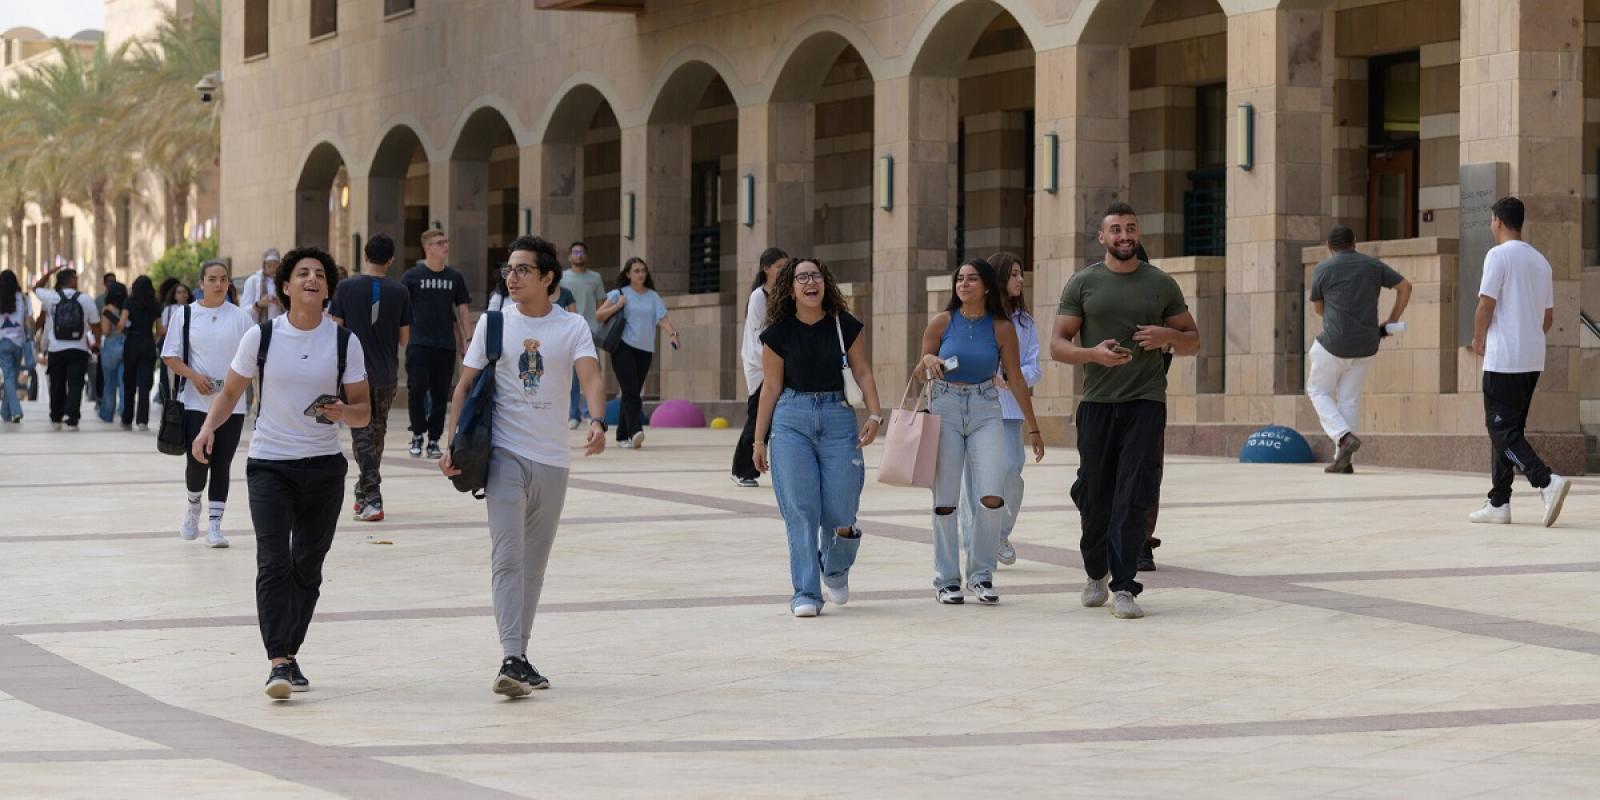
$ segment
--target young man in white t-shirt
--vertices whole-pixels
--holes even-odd
[[[606,427],[603,421],[605,396],[590,328],[583,317],[553,305],[562,272],[552,244],[528,235],[511,242],[507,265],[502,269],[513,305],[504,307],[500,357],[496,364],[491,453],[485,495],[492,545],[492,596],[504,659],[491,688],[498,694],[518,698],[550,684],[526,659],[528,641],[568,483],[570,459],[567,438],[569,383],[576,372],[590,411],[585,455],[596,455],[604,450]],[[489,315],[478,320],[453,397],[449,430],[454,436],[460,411],[479,372],[488,366],[486,343]],[[438,463],[446,475],[458,474],[447,448]]]
[[[1510,523],[1510,504],[1515,471],[1520,470],[1538,491],[1543,503],[1543,526],[1550,527],[1557,519],[1570,486],[1567,479],[1552,473],[1525,438],[1524,431],[1531,402],[1545,362],[1547,333],[1553,322],[1553,270],[1544,255],[1520,238],[1524,217],[1524,204],[1515,197],[1504,197],[1492,206],[1491,228],[1498,244],[1485,255],[1472,345],[1474,352],[1483,357],[1482,387],[1488,432],[1492,443],[1491,477],[1493,485],[1484,506],[1468,517],[1474,523]]]
[[[49,384],[51,428],[60,431],[64,422],[67,431],[77,431],[80,419],[81,399],[85,385],[91,352],[97,352],[100,313],[92,298],[77,291],[79,278],[75,269],[58,267],[45,271],[34,285],[34,293],[46,313],[47,365]],[[76,302],[80,318],[70,325],[58,325],[57,317],[61,312],[61,303]],[[56,289],[44,288],[51,276],[55,276]],[[63,338],[58,336],[58,327],[62,328]]]

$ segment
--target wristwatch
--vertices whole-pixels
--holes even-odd
[[[604,420],[599,418],[591,417],[589,421],[591,425],[598,424],[600,427],[603,434],[609,431],[608,427]]]

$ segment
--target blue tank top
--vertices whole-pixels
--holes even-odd
[[[999,350],[994,331],[994,320],[986,316],[974,321],[966,319],[958,310],[951,313],[949,323],[941,338],[938,355],[943,360],[955,355],[959,361],[957,369],[945,371],[945,380],[958,383],[979,384],[995,377],[999,363]]]

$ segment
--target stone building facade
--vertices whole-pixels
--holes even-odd
[[[1048,321],[1067,277],[1100,256],[1094,235],[1102,208],[1118,199],[1140,208],[1151,259],[1182,282],[1205,338],[1201,356],[1175,366],[1169,414],[1173,451],[1225,454],[1263,423],[1292,425],[1327,452],[1303,389],[1306,347],[1319,326],[1306,301],[1306,279],[1328,226],[1341,221],[1417,284],[1407,331],[1379,354],[1361,415],[1371,461],[1477,470],[1485,454],[1477,370],[1460,317],[1475,300],[1484,196],[1515,192],[1529,205],[1528,237],[1557,269],[1557,315],[1532,427],[1562,470],[1584,467],[1587,423],[1600,424],[1600,340],[1586,320],[1600,314],[1595,201],[1600,143],[1600,0],[470,0],[244,0],[224,5],[222,251],[250,263],[263,247],[316,243],[353,263],[360,238],[380,231],[405,239],[409,260],[427,226],[443,227],[480,304],[509,239],[530,230],[562,244],[581,238],[608,278],[627,256],[644,256],[686,333],[682,351],[664,350],[654,393],[712,403],[743,398],[736,336],[759,251],[771,244],[828,261],[869,325],[874,366],[886,399],[898,397],[924,326],[960,257],[1009,250],[1024,256],[1034,312]],[[1068,441],[1078,375],[1050,366],[1034,401],[1053,440]]]

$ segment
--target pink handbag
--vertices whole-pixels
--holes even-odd
[[[930,384],[924,385],[909,411],[903,406],[915,377],[913,372],[898,407],[891,411],[885,436],[884,452],[878,471],[878,481],[886,485],[932,489],[935,480],[941,425],[941,419],[935,414],[918,412],[928,399]]]

